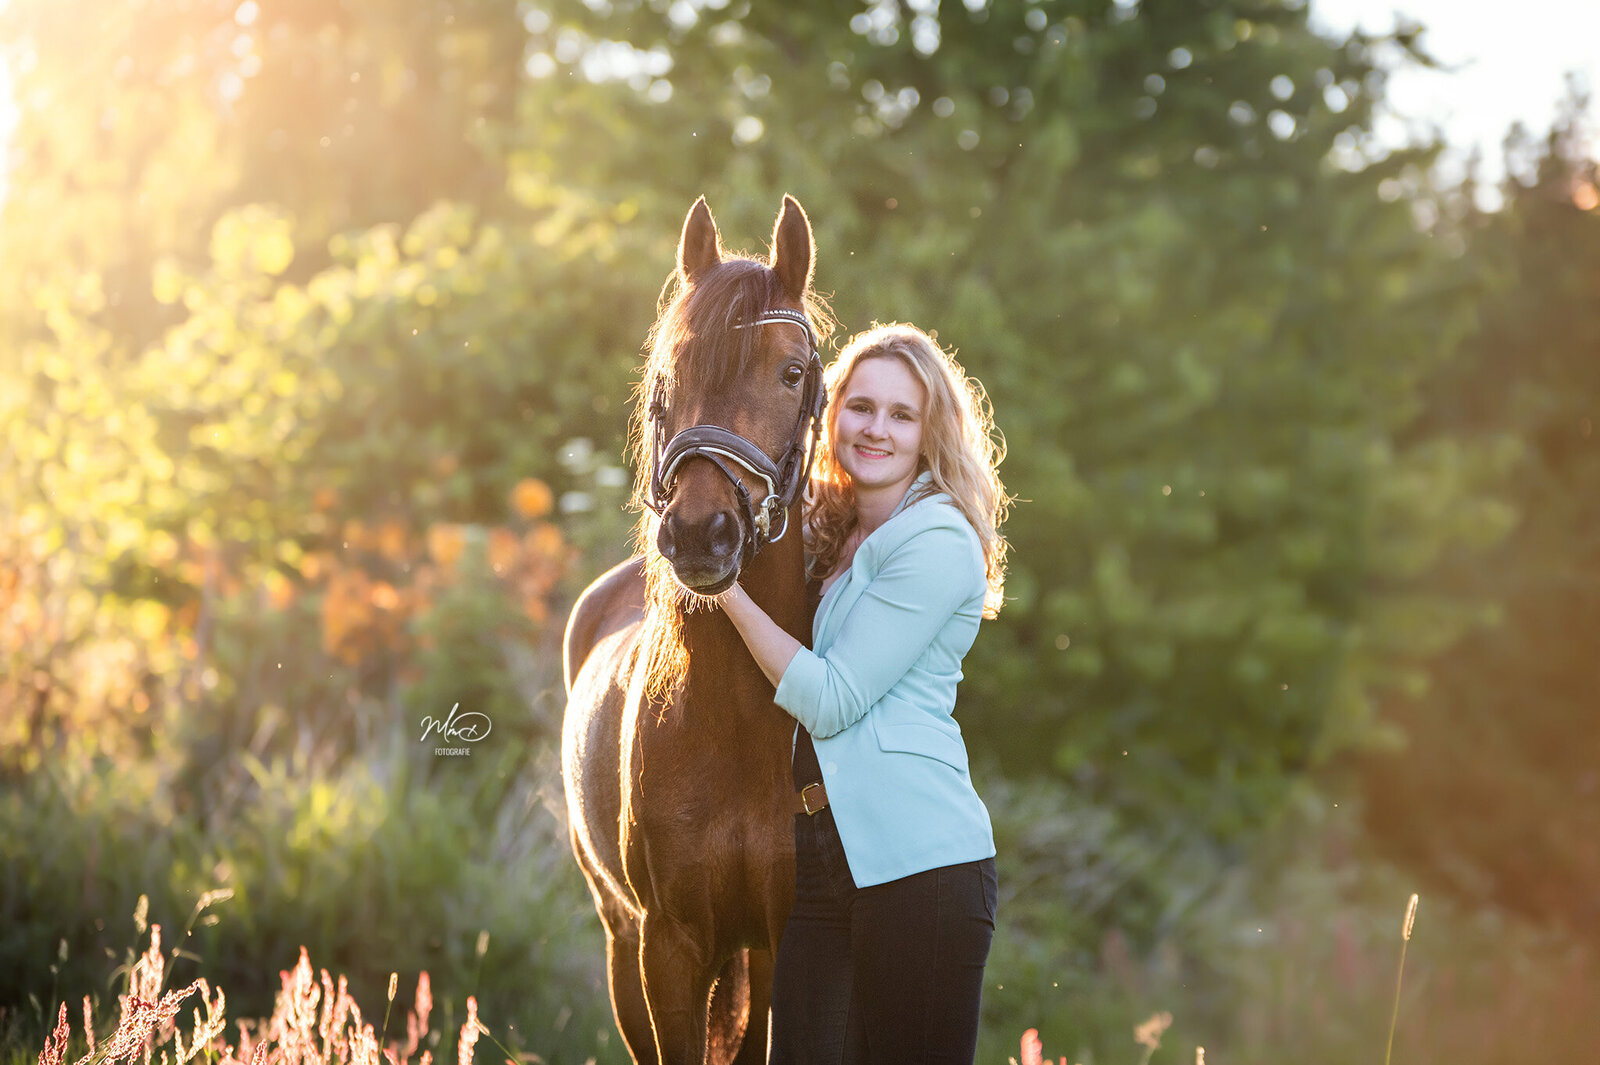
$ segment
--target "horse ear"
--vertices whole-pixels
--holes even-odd
[[[694,203],[687,215],[680,239],[678,251],[678,268],[681,276],[687,281],[693,281],[705,271],[721,262],[718,232],[710,210],[703,196]]]
[[[772,250],[769,265],[777,274],[787,294],[797,302],[801,302],[810,286],[814,259],[814,242],[809,220],[798,202],[791,196],[785,195],[780,213],[775,225]]]

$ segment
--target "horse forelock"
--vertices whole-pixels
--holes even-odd
[[[667,384],[667,394],[702,395],[719,391],[749,371],[757,347],[758,331],[734,328],[778,303],[782,297],[782,286],[773,270],[752,259],[727,259],[707,271],[692,284],[684,284],[665,306],[653,334],[646,375]]]

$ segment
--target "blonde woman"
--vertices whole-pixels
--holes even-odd
[[[969,780],[967,751],[953,715],[962,663],[983,619],[1000,608],[1006,544],[998,529],[1009,502],[995,469],[1001,455],[982,390],[929,335],[909,325],[878,326],[852,339],[829,370],[830,407],[806,514],[810,568],[823,583],[810,651],[782,630],[736,585],[718,600],[776,690],[775,702],[797,720],[795,752],[797,892],[778,952],[772,999],[770,1063],[970,1062],[974,1058],[983,971],[993,934],[996,902],[995,847],[988,813]]]

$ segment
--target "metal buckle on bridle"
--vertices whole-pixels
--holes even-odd
[[[781,540],[787,530],[788,510],[776,493],[771,493],[754,509],[752,523],[762,541],[768,543]],[[781,517],[781,524],[775,536],[771,531],[773,521]]]
[[[667,440],[665,425],[666,405],[659,380],[650,395],[649,420],[653,425],[651,478],[644,503],[659,514],[669,505],[679,466],[693,456],[710,460],[732,483],[754,534],[754,548],[780,540],[787,533],[788,509],[799,495],[813,463],[826,402],[818,340],[807,315],[787,308],[771,308],[752,320],[736,324],[733,329],[753,328],[768,324],[793,323],[804,328],[810,349],[801,411],[783,458],[776,463],[752,442],[720,426],[698,425],[686,428]],[[762,481],[767,491],[757,504],[741,480],[729,466],[730,462]]]

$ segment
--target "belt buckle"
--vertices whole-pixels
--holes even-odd
[[[801,804],[804,811],[808,816],[812,816],[826,808],[826,794],[824,790],[821,799],[822,805],[812,809],[809,793],[814,789],[822,790],[824,785],[820,782],[814,782],[805,786],[800,793]]]

